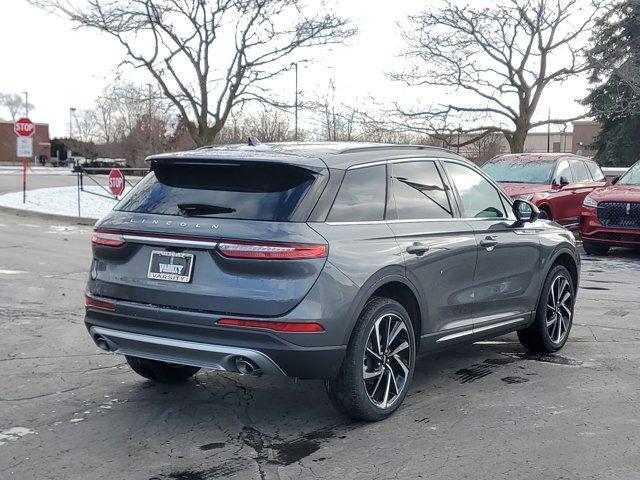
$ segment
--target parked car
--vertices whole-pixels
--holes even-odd
[[[640,161],[632,166],[629,170],[612,185],[595,190],[584,199],[580,220],[580,233],[586,253],[596,255],[605,255],[612,246],[640,248]]]
[[[562,153],[563,154],[512,154],[499,156],[485,163],[481,168],[490,176],[514,199],[523,199],[531,202],[539,208],[541,218],[555,221],[570,229],[578,228],[578,220],[584,198],[595,189],[607,185],[605,176],[599,166],[591,159],[575,155]]]
[[[563,347],[571,329],[580,265],[573,235],[555,223],[537,221],[538,209],[526,201],[512,201],[479,168],[455,154],[437,148],[343,143],[313,144],[295,143],[206,149],[150,157],[151,172],[96,226],[92,239],[93,258],[86,293],[86,325],[94,341],[102,349],[125,355],[134,372],[157,382],[182,382],[203,368],[233,372],[324,379],[331,401],[342,412],[356,419],[382,420],[398,408],[408,391],[419,353],[516,331],[526,350],[551,353]]]

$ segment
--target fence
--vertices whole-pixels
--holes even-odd
[[[78,165],[74,170],[77,177],[77,197],[78,217],[82,217],[81,198],[81,192],[87,194],[118,201],[118,197],[112,194],[108,186],[108,175],[112,168],[100,167],[94,167],[86,168]],[[124,175],[125,186],[133,187],[141,180],[143,176],[149,172],[149,168],[119,168],[120,172]],[[89,189],[85,187],[85,183],[91,186],[97,186],[97,189]]]

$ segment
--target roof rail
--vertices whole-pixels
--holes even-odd
[[[360,147],[355,147],[347,148],[338,152],[338,154],[353,153],[381,150],[397,150],[401,149],[412,150],[437,150],[444,151],[450,153],[454,153],[450,150],[445,148],[435,146],[427,145],[412,145],[390,144],[383,144],[379,145],[371,145]]]

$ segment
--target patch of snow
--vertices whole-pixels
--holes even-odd
[[[6,444],[6,441],[15,441],[24,436],[30,434],[35,434],[36,432],[30,429],[23,427],[13,427],[8,429],[0,431],[0,445]]]
[[[69,420],[71,424],[72,423],[78,423],[84,420],[84,418],[80,417],[78,418],[73,418]]]
[[[23,271],[15,270],[0,269],[0,275],[4,274],[5,275],[15,275],[25,273],[27,273]]]
[[[28,175],[74,175],[70,169],[66,168],[58,168],[50,167],[34,166],[30,165],[28,169]],[[0,166],[0,175],[22,175],[22,166],[15,165],[17,166]]]
[[[0,206],[49,214],[71,216],[78,216],[78,199],[77,186],[35,189],[27,191],[27,203],[22,203],[22,192],[12,192],[0,196]],[[117,203],[115,199],[99,196],[94,194],[107,194],[100,186],[86,186],[80,193],[80,217],[99,219],[110,211]],[[125,190],[126,193],[130,187]]]

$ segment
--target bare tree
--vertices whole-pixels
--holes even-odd
[[[148,71],[184,119],[189,133],[198,146],[212,143],[223,127],[233,109],[251,100],[274,101],[268,98],[268,82],[291,67],[287,59],[293,53],[306,47],[341,42],[354,33],[346,20],[326,13],[309,14],[309,8],[300,0],[87,0],[87,8],[81,8],[69,0],[29,0],[33,3],[60,11],[80,26],[97,29],[117,39],[127,53],[125,62]],[[320,6],[313,5],[317,12]]]
[[[502,0],[489,8],[459,7],[450,0],[446,0],[443,9],[427,11],[409,18],[410,27],[403,32],[408,48],[405,56],[419,63],[408,71],[392,74],[392,78],[414,86],[429,86],[444,87],[453,99],[448,103],[434,105],[424,109],[410,110],[398,107],[404,122],[410,129],[453,133],[465,124],[464,133],[473,134],[468,143],[473,143],[475,139],[493,133],[502,133],[507,140],[512,152],[522,152],[528,132],[533,128],[548,124],[563,124],[575,119],[533,119],[545,88],[560,83],[587,70],[585,38],[601,5],[597,3],[589,4],[583,0]]]
[[[17,94],[0,94],[0,106],[4,106],[9,112],[13,121],[15,121],[18,116],[22,116],[22,112],[26,112],[27,106],[22,96]],[[32,111],[35,107],[30,102],[27,109]]]

